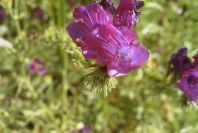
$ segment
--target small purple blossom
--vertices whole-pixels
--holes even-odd
[[[183,91],[185,95],[190,102],[197,102],[198,98],[198,66],[190,70],[183,74],[182,78],[179,80],[178,80],[177,84],[179,89]]]
[[[120,0],[120,3],[117,10],[116,11],[114,19],[114,25],[119,27],[124,26],[128,27],[129,29],[131,26],[135,26],[138,20],[138,18],[140,14],[141,13],[136,10],[138,9],[143,6],[144,6],[144,2],[143,1],[131,0]]]
[[[0,8],[0,21],[2,21],[6,18],[6,14],[3,8]]]
[[[42,22],[43,21],[45,20],[45,13],[43,9],[39,7],[35,7],[37,8],[33,9],[34,14],[37,19]]]
[[[74,7],[76,5],[76,1],[74,0],[66,0],[66,4],[67,3],[72,7]]]
[[[78,133],[91,133],[91,126],[85,126],[84,128],[80,129]]]
[[[181,74],[182,75],[183,73],[191,68],[192,68],[192,64],[191,61],[187,56],[187,48],[182,48],[178,50],[178,52],[172,55],[170,60],[171,70],[177,74]]]
[[[198,98],[198,54],[197,54],[192,58],[194,58],[194,62],[191,62],[190,58],[187,55],[187,48],[182,48],[178,50],[178,52],[172,55],[171,58],[170,62],[172,70],[173,71],[180,76],[181,76],[180,80],[177,81],[177,85],[180,90],[183,91],[188,100],[193,103],[197,102]]]
[[[33,59],[35,60],[30,64],[28,66],[29,71],[32,73],[36,73],[40,75],[43,75],[47,73],[47,69],[43,64],[42,60],[39,58],[35,58],[37,59]]]
[[[107,68],[107,74],[110,76],[119,76],[124,75],[143,66],[149,58],[150,55],[148,50],[141,45],[137,40],[137,34],[126,27],[117,27],[112,23],[113,19],[110,12],[104,10],[104,8],[100,4],[93,2],[95,3],[90,4],[86,6],[79,7],[74,10],[74,18],[77,20],[68,25],[67,30],[70,36],[73,40],[82,50],[83,55],[88,59],[96,59],[96,62],[100,65]]]
[[[113,14],[114,12],[115,14],[115,10],[116,10],[111,0],[102,0],[100,4],[106,11],[108,11]]]
[[[86,126],[82,128],[77,131],[73,131],[75,130],[68,132],[71,133],[91,133],[91,126]]]

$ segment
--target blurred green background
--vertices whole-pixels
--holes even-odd
[[[198,15],[197,11],[198,7],[198,0],[145,0],[145,5],[141,10],[142,14],[136,29],[140,40],[151,52],[152,56],[149,62],[142,68],[125,76],[117,78],[118,85],[109,92],[107,96],[97,91],[91,91],[84,83],[88,69],[91,63],[84,59],[79,49],[71,40],[65,30],[65,28],[72,20],[72,11],[77,6],[90,3],[91,0],[29,0],[0,0],[0,4],[6,14],[6,18],[0,22],[0,37],[8,41],[11,46],[9,48],[0,46],[0,133],[67,133],[72,130],[77,128],[78,123],[84,123],[84,125],[91,125],[93,133],[198,133],[198,110],[186,104],[183,99],[183,95],[176,87],[176,83],[174,79],[171,75],[167,75],[168,63],[171,54],[181,47],[186,46],[189,50],[190,57],[197,52],[198,40]],[[28,66],[37,57],[41,58],[48,70],[46,74],[42,76],[37,74],[29,73]],[[43,11],[42,21],[37,18],[34,8],[40,7]]]

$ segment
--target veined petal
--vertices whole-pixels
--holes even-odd
[[[86,6],[82,6],[75,9],[73,14],[75,19],[80,22],[84,23],[89,30],[93,30],[96,26],[101,25],[105,25],[112,22],[112,19],[110,14],[104,10],[102,6],[97,3],[94,3],[90,4]]]
[[[129,44],[137,39],[137,34],[133,31],[132,31],[129,29],[125,27],[124,27],[120,28],[120,29],[123,35],[126,39],[128,43]]]

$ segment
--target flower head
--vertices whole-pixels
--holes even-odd
[[[91,133],[91,126],[85,126],[85,127],[80,129],[79,132],[80,133]]]
[[[178,86],[179,89],[183,91],[188,100],[192,102],[196,102],[198,99],[198,67],[196,67],[184,73],[181,79],[177,82]]]
[[[136,10],[138,9],[143,6],[144,6],[144,2],[143,1],[131,0],[120,0],[120,3],[117,10],[116,9],[116,13],[114,19],[114,25],[119,27],[124,26],[128,27],[129,29],[131,26],[135,26],[137,22],[138,18],[140,14],[141,13]]]
[[[91,126],[86,126],[82,128],[81,128],[77,131],[73,131],[75,130],[68,132],[71,133],[91,133]]]
[[[30,64],[28,66],[30,72],[32,73],[36,73],[40,75],[44,75],[47,71],[47,69],[43,64],[42,60],[39,58],[35,58],[37,59],[33,59],[35,60]]]
[[[191,61],[187,56],[187,48],[183,48],[179,49],[177,53],[176,53],[171,56],[170,63],[172,71],[178,74],[183,74],[183,73],[191,68],[192,68],[192,64]]]
[[[124,75],[128,73],[133,70],[135,70],[139,68],[146,63],[150,55],[147,49],[142,46],[137,40],[137,36],[135,32],[131,30],[126,27],[117,27],[114,25],[112,15],[107,11],[99,4],[94,2],[95,3],[90,4],[86,6],[79,7],[74,10],[74,18],[77,20],[68,25],[67,30],[70,36],[73,40],[82,50],[83,55],[88,59],[96,59],[96,62],[100,65],[107,68],[107,74],[110,76],[119,76]]]
[[[45,14],[43,9],[39,7],[37,7],[33,10],[34,12],[34,14],[36,18],[40,21],[44,21],[45,19]]]

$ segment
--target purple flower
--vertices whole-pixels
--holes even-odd
[[[85,126],[84,128],[80,129],[78,133],[91,133],[91,126]]]
[[[71,133],[91,133],[91,126],[86,126],[82,128],[77,131],[73,131],[75,130],[68,132]]]
[[[187,48],[182,48],[178,50],[178,52],[172,55],[170,60],[171,70],[177,74],[183,74],[183,73],[191,68],[192,68],[192,64],[191,61],[187,56]]]
[[[3,21],[5,19],[6,15],[4,10],[2,9],[4,8],[0,8],[0,21]]]
[[[72,7],[74,7],[76,5],[76,1],[74,0],[66,0],[66,4],[67,3]]]
[[[188,100],[193,103],[197,101],[198,99],[198,55],[197,53],[194,57],[194,62],[190,62],[192,61],[187,57],[187,48],[182,48],[178,50],[178,52],[172,55],[170,62],[172,70],[173,71],[177,74],[180,74],[181,78],[181,79],[177,81],[177,85],[180,90],[183,91]]]
[[[102,66],[107,68],[107,72],[109,76],[119,76],[124,75],[128,73],[133,70],[135,70],[139,68],[146,63],[149,57],[149,53],[147,49],[144,48],[141,44],[136,41],[137,37],[136,33],[132,31],[126,27],[116,27],[113,25],[112,18],[109,12],[105,11],[102,6],[96,3],[92,3],[92,4],[75,9],[74,13],[74,17],[76,21],[68,25],[67,30],[70,36],[73,40],[82,50],[84,56],[88,59],[96,59],[96,62]]]
[[[39,7],[36,7],[33,11],[35,16],[38,20],[42,22],[43,21],[45,20],[45,15],[44,10]]]
[[[35,60],[29,65],[28,66],[30,72],[32,73],[36,73],[40,75],[43,75],[47,73],[47,69],[43,64],[42,60],[39,58],[35,58],[37,59],[33,59]]]
[[[181,79],[177,82],[178,86],[179,89],[183,91],[188,100],[192,102],[196,102],[198,99],[198,66],[184,73]]]
[[[124,26],[128,27],[129,29],[131,26],[135,26],[137,22],[138,18],[140,14],[141,13],[137,11],[137,9],[143,6],[144,6],[144,2],[143,1],[131,0],[120,0],[120,3],[118,9],[117,8],[116,13],[114,19],[114,25],[119,27]]]
[[[112,2],[110,1],[112,0],[102,0],[100,4],[106,11],[108,11],[113,14],[114,12],[115,14],[115,10],[116,10]]]

